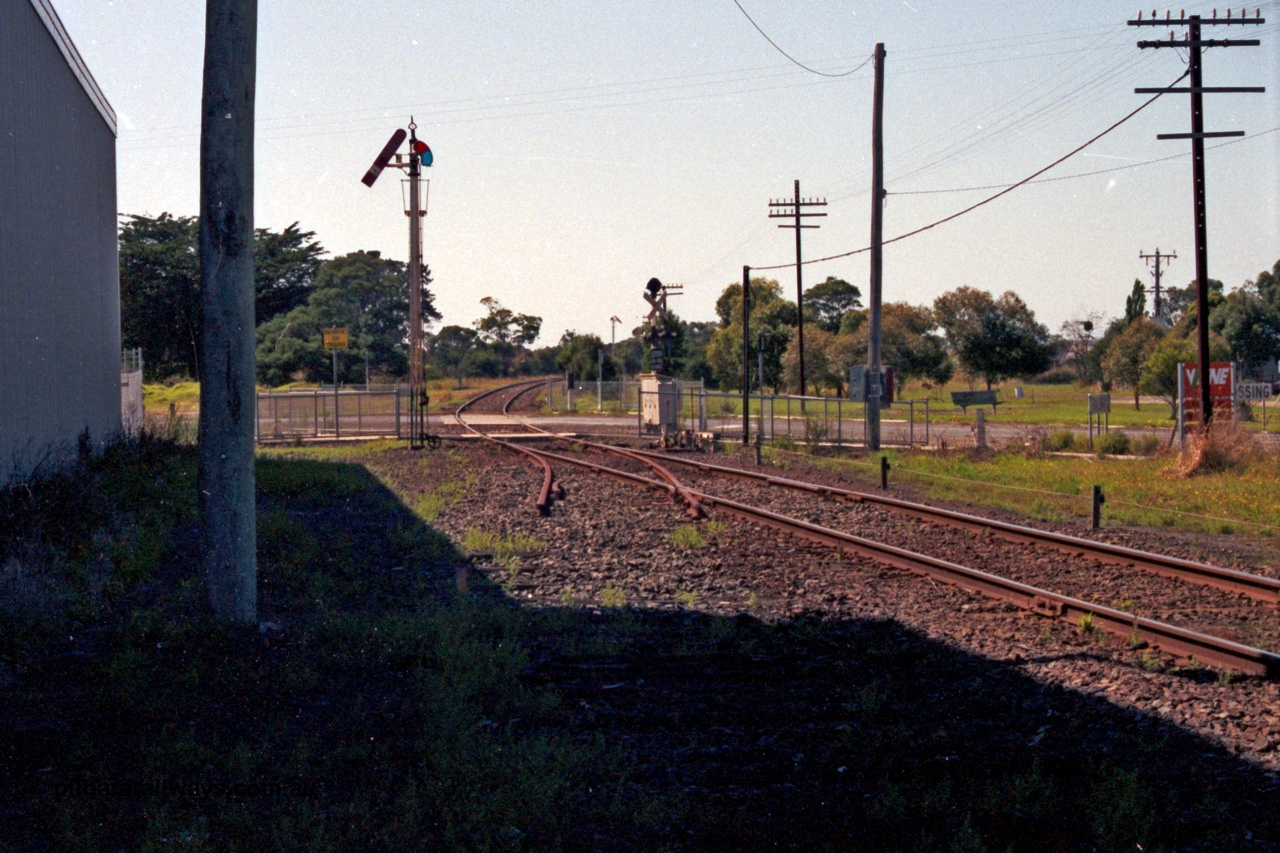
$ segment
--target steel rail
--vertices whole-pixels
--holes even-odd
[[[687,515],[694,520],[705,517],[705,511],[693,493],[682,484],[668,468],[656,461],[659,457],[634,451],[630,449],[559,435],[530,423],[508,412],[510,404],[517,398],[513,397],[503,408],[503,414],[521,426],[552,439],[583,446],[622,456],[641,463],[649,467],[660,475],[673,488],[677,501],[685,505]]]
[[[1199,662],[1272,678],[1280,677],[1280,655],[1042,589],[965,566],[874,541],[689,488],[702,505],[716,507],[729,514],[806,539],[1010,603],[1035,614],[1082,626],[1087,622],[1092,627],[1120,637],[1132,645],[1140,643],[1181,658],[1194,658]],[[580,467],[637,485],[666,492],[676,499],[676,491],[670,484],[629,472],[545,451],[530,451],[552,460]]]
[[[535,506],[541,515],[549,515],[553,495],[563,491],[555,488],[554,474],[551,466],[546,458],[528,449],[512,443],[493,438],[467,423],[462,416],[463,410],[477,402],[499,392],[517,387],[524,383],[513,383],[512,385],[502,386],[482,393],[461,404],[454,412],[454,417],[463,428],[469,430],[483,439],[494,443],[508,450],[526,456],[542,467],[544,473],[543,480]]]
[[[1005,600],[1034,613],[1081,625],[1086,616],[1092,626],[1128,640],[1132,644],[1145,641],[1152,647],[1180,657],[1193,657],[1201,662],[1270,678],[1280,677],[1280,655],[1066,596],[953,563],[884,544],[694,490],[702,502],[751,521],[764,524],[797,536],[917,573],[994,598]]]
[[[919,518],[973,531],[988,532],[1012,542],[1050,545],[1067,554],[1087,557],[1111,564],[1130,567],[1160,575],[1241,594],[1272,605],[1280,605],[1280,580],[1245,572],[1113,544],[1020,525],[875,494],[795,480],[668,455],[651,454],[645,451],[630,451],[643,456],[656,456],[668,462],[689,466],[714,475],[727,476],[810,493],[848,503],[867,503],[881,506]]]

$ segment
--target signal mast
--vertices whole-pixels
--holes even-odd
[[[421,217],[427,213],[420,205],[421,167],[431,167],[433,156],[428,144],[416,138],[416,124],[411,116],[407,134],[403,128],[395,131],[361,180],[370,188],[386,166],[406,170],[408,175],[409,197],[406,214],[409,218],[409,377],[410,392],[409,431],[410,446],[418,450],[425,445],[435,449],[439,444],[439,437],[428,434],[427,425],[427,410],[429,399],[424,372],[423,347],[421,245]],[[409,143],[407,153],[397,152],[407,136]]]

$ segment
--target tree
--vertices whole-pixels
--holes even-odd
[[[1062,324],[1059,334],[1066,347],[1066,359],[1076,373],[1078,381],[1082,384],[1092,380],[1089,355],[1093,348],[1096,340],[1094,332],[1104,316],[1100,312],[1090,311],[1082,318],[1067,321]]]
[[[478,333],[470,328],[454,325],[444,326],[436,335],[429,338],[427,344],[427,357],[430,364],[445,375],[453,375],[456,379],[458,389],[463,387],[463,374],[462,367],[467,356],[480,345]]]
[[[480,300],[487,311],[487,315],[475,321],[475,326],[481,337],[490,342],[514,346],[530,345],[539,335],[542,318],[533,315],[517,314],[506,308],[495,298],[487,296]]]
[[[207,0],[201,117],[199,261],[203,313],[199,351],[202,366],[197,483],[201,552],[210,608],[222,621],[256,623],[257,603],[255,483],[253,430],[256,417],[254,338],[253,191],[257,0]]]
[[[144,367],[148,381],[159,381],[171,376],[200,377],[199,347],[202,335],[203,313],[197,246],[199,219],[162,213],[156,217],[128,214],[119,234],[122,345],[143,348]],[[312,239],[314,233],[298,231],[297,222],[279,233],[263,227],[254,231],[255,324],[260,325],[304,302],[326,251]]]
[[[255,321],[259,325],[304,303],[315,278],[324,262],[322,258],[326,251],[314,238],[315,232],[301,232],[296,221],[279,233],[263,228],[255,229]]]
[[[851,359],[847,348],[840,345],[849,343],[849,339],[838,336],[819,327],[813,329],[806,335],[805,358],[806,377],[811,381],[813,390],[818,393],[824,388],[829,388],[838,396],[843,395],[844,381]],[[790,329],[790,339],[783,358],[783,370],[788,386],[799,387],[799,327]]]
[[[1246,282],[1246,287],[1253,290],[1272,307],[1280,309],[1280,260],[1277,260],[1270,270],[1264,270],[1251,282]]]
[[[271,320],[257,329],[259,377],[268,384],[280,384],[300,373],[311,381],[322,381],[331,376],[331,355],[322,348],[321,329],[329,327],[347,327],[352,347],[339,353],[339,379],[348,382],[362,381],[366,359],[371,370],[391,376],[404,376],[407,370],[408,312],[408,267],[402,262],[384,258],[376,251],[357,251],[326,262],[317,277],[305,304]],[[422,314],[425,325],[440,317],[428,287],[431,282],[430,268],[424,267],[422,279]]]
[[[1171,406],[1171,418],[1177,419],[1178,380],[1177,363],[1197,363],[1196,342],[1174,330],[1164,336],[1152,350],[1144,364],[1140,383],[1142,393],[1160,397]],[[1210,332],[1210,360],[1222,361],[1229,359],[1229,348],[1225,340],[1218,334]]]
[[[1112,342],[1102,363],[1103,376],[1109,383],[1133,390],[1135,410],[1140,410],[1141,382],[1146,363],[1165,333],[1163,326],[1140,314],[1132,320]]]
[[[1197,303],[1197,283],[1193,281],[1182,288],[1170,287],[1164,291],[1164,309],[1171,322],[1176,324],[1188,317],[1194,317]],[[1211,311],[1223,298],[1224,286],[1222,282],[1214,279],[1208,279],[1208,303]]]
[[[798,314],[795,304],[782,298],[780,286],[776,280],[755,278],[750,281],[751,306],[749,327],[750,349],[754,354],[760,334],[764,335],[764,362],[765,382],[778,392],[784,380],[782,360],[791,340],[791,330],[797,326]],[[706,358],[711,375],[719,388],[741,388],[742,360],[742,284],[734,284],[727,287],[715,305],[722,327],[712,335],[708,345]],[[756,362],[753,357],[750,380],[755,381]]]
[[[203,318],[197,238],[198,221],[193,217],[175,217],[162,212],[157,218],[129,214],[118,235],[119,253],[122,343],[125,348],[143,348],[146,379],[154,381],[177,375],[199,378],[199,348]]]
[[[600,338],[592,334],[580,335],[568,330],[560,341],[561,345],[555,361],[556,368],[577,381],[594,381],[599,373],[598,353],[606,349]],[[603,379],[612,380],[616,378],[616,367],[606,353],[603,363]]]
[[[1210,329],[1223,335],[1230,347],[1232,358],[1243,363],[1247,372],[1253,374],[1280,352],[1280,311],[1249,290],[1242,288],[1228,295],[1222,303],[1210,312]]]
[[[814,324],[826,331],[834,334],[840,330],[842,319],[846,313],[861,307],[860,290],[855,286],[841,279],[829,276],[825,281],[806,290],[803,297],[807,318],[811,310]]]
[[[988,389],[996,382],[1006,378],[1031,376],[1043,372],[1051,365],[1054,348],[1047,328],[1035,321],[1034,314],[1014,292],[1008,291],[996,301],[989,293],[965,286],[939,296],[934,302],[934,313],[938,325],[943,329],[953,356],[965,374],[985,380]]]
[[[1145,315],[1145,309],[1146,301],[1145,288],[1141,280],[1135,279],[1131,294],[1126,298],[1124,320],[1126,325]]]

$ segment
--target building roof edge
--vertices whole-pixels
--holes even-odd
[[[116,114],[74,44],[49,0],[29,0],[32,6],[44,24],[84,90],[108,126],[113,136],[118,136]]]

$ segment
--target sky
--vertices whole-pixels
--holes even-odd
[[[1170,84],[1186,70],[1186,51],[1137,49],[1136,41],[1169,37],[1167,29],[1125,26],[1138,10],[1114,0],[1065,3],[793,0],[613,0],[259,2],[255,225],[279,230],[296,221],[334,255],[364,249],[407,260],[408,228],[398,171],[386,170],[372,189],[359,180],[392,132],[412,120],[432,151],[423,250],[442,324],[469,325],[483,313],[482,297],[545,319],[538,345],[554,344],[566,330],[599,335],[625,337],[647,313],[643,286],[652,277],[685,287],[670,305],[685,320],[713,320],[715,299],[749,267],[790,265],[768,272],[795,299],[794,234],[768,219],[769,201],[790,197],[797,179],[804,197],[828,202],[819,228],[803,231],[803,257],[817,259],[861,249],[869,243],[872,67],[868,61],[878,41],[886,44],[884,118],[886,240],[942,219],[1047,166],[1124,118],[1148,99],[1132,89]],[[1152,283],[1140,252],[1176,252],[1162,284],[1181,286],[1195,278],[1190,143],[1155,136],[1190,130],[1188,95],[1166,95],[1032,183],[955,220],[884,248],[883,300],[925,304],[960,285],[1018,294],[1051,330],[1093,312],[1117,316],[1136,278]],[[118,205],[123,214],[196,215],[204,6],[199,0],[52,0],[67,29],[118,115]],[[1245,130],[1245,138],[1207,140],[1208,271],[1231,290],[1280,260],[1280,0],[1260,3],[1264,25],[1206,28],[1206,37],[1261,38],[1262,46],[1205,50],[1204,85],[1267,87],[1267,93],[1205,95],[1206,130]],[[867,254],[805,265],[805,288],[835,275],[868,292]],[[1193,2],[1179,8],[1208,16],[1216,4]]]

